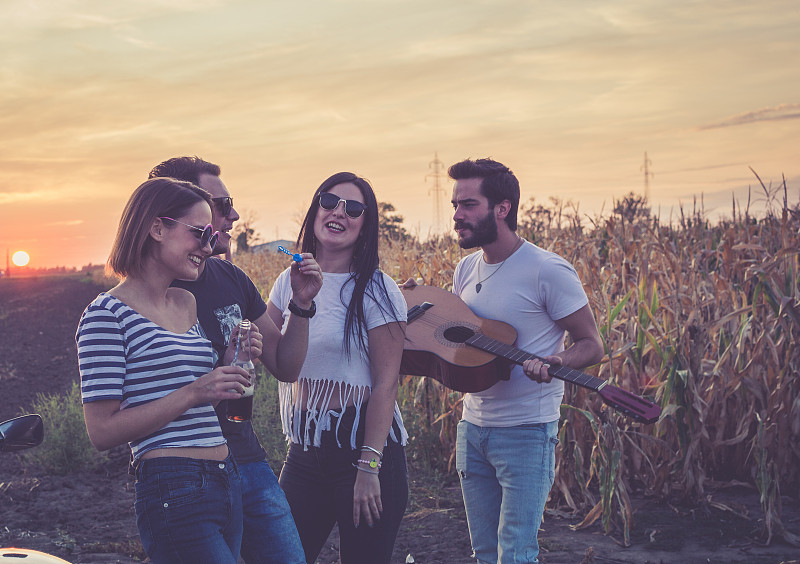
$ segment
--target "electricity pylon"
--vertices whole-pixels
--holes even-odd
[[[649,180],[654,174],[649,170],[649,166],[653,164],[648,157],[645,150],[644,157],[644,162],[640,170],[642,170],[644,174],[644,194],[645,200],[649,202],[650,193],[649,184]]]
[[[434,205],[433,209],[434,217],[434,228],[438,234],[444,234],[446,231],[446,226],[444,223],[442,201],[445,191],[441,184],[441,180],[444,176],[442,171],[444,166],[442,162],[438,159],[438,152],[435,152],[435,159],[429,163],[429,168],[434,170],[425,176],[426,183],[429,178],[433,178],[434,186],[429,190],[428,194],[433,195]]]

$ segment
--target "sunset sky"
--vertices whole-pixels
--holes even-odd
[[[466,157],[490,156],[510,166],[521,180],[523,201],[556,197],[581,203],[579,209],[592,217],[632,190],[643,193],[645,151],[650,159],[650,200],[665,220],[702,193],[709,215],[730,213],[732,193],[744,206],[749,186],[763,202],[763,192],[749,166],[773,188],[786,179],[791,204],[800,199],[800,1],[705,1],[355,0],[278,2],[258,0],[151,0],[122,3],[84,0],[5,0],[0,3],[0,101],[0,233],[7,251],[28,251],[31,267],[105,263],[124,202],[155,164],[174,155],[197,155],[219,164],[241,214],[251,213],[263,240],[297,237],[298,219],[319,183],[332,173],[348,169],[370,179],[380,200],[393,203],[410,231],[426,236],[434,221],[430,162],[436,152],[446,166]],[[449,227],[451,182],[444,178],[443,213]]]

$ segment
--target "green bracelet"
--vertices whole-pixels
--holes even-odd
[[[379,471],[375,470],[371,470],[360,466],[356,463],[352,465],[359,471],[365,472],[366,473],[375,475],[379,475]]]

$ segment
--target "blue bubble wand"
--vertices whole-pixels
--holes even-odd
[[[299,262],[297,263],[302,262],[303,258],[299,253],[292,253],[282,246],[278,246],[277,249],[278,251],[288,255],[291,256],[294,261]]]

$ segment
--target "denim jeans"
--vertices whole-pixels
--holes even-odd
[[[338,523],[340,540],[340,563],[345,564],[389,564],[395,541],[408,499],[407,469],[404,447],[390,440],[384,450],[379,477],[383,512],[380,519],[370,529],[363,520],[357,529],[353,523],[353,494],[357,470],[352,465],[360,457],[360,449],[350,449],[350,436],[354,411],[352,407],[352,412],[343,414],[339,437],[342,448],[337,447],[335,430],[323,431],[320,447],[309,446],[306,452],[301,444],[291,443],[280,478],[280,484],[285,492],[301,538],[307,562],[314,563],[335,523]],[[362,411],[360,428],[357,435],[357,444],[362,444],[364,415]]]
[[[137,525],[143,547],[154,564],[236,564],[239,556],[242,532],[242,501],[240,477],[232,455],[223,461],[203,460],[175,457],[165,457],[143,460],[136,469],[135,506]]]
[[[482,564],[523,564],[538,563],[539,546],[537,537],[547,499],[554,480],[558,421],[540,424],[530,424],[511,427],[480,427],[463,420],[458,423],[457,437],[456,466],[460,477],[474,557]]]
[[[242,558],[248,564],[306,564],[303,548],[285,495],[278,482],[277,478],[265,460],[238,464],[239,472],[241,476],[244,520],[244,532],[242,540]]]

